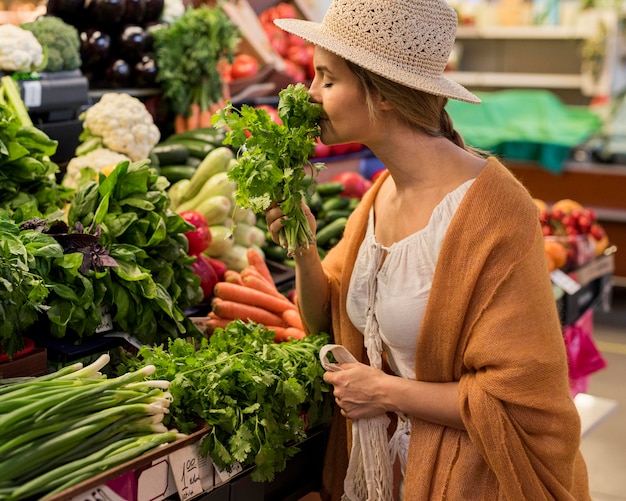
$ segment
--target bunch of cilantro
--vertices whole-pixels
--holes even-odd
[[[310,101],[309,93],[302,83],[290,85],[279,92],[278,114],[282,124],[276,123],[265,109],[243,104],[238,110],[230,102],[213,116],[212,122],[215,128],[227,128],[224,144],[231,145],[238,150],[237,164],[228,172],[230,179],[237,183],[236,202],[239,206],[252,209],[257,213],[262,213],[274,202],[278,203],[286,217],[283,221],[283,229],[280,236],[282,245],[291,257],[301,247],[308,248],[315,240],[303,211],[302,202],[308,192],[314,189],[313,180],[318,171],[324,168],[324,164],[310,162],[320,132],[318,120],[322,109],[321,105]]]
[[[288,459],[298,452],[298,445],[306,436],[306,428],[329,422],[332,412],[331,388],[323,380],[323,369],[318,358],[319,351],[328,341],[328,334],[309,335],[302,340],[274,343],[274,332],[257,323],[235,320],[222,329],[216,329],[211,337],[195,344],[181,338],[170,340],[167,346],[143,346],[136,357],[129,359],[116,370],[124,372],[148,364],[157,367],[152,378],[169,380],[173,400],[170,406],[170,414],[164,418],[164,423],[186,433],[196,431],[205,423],[212,427],[200,445],[200,453],[205,457],[209,456],[219,468],[228,470],[238,463],[245,467],[252,466],[251,478],[256,481],[271,481],[276,473],[284,470]]]

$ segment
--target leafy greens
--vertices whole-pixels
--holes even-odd
[[[315,188],[313,180],[318,171],[324,168],[323,164],[310,162],[309,158],[313,156],[319,132],[318,119],[322,110],[321,105],[310,101],[309,93],[302,83],[290,85],[279,92],[278,114],[283,124],[276,123],[265,109],[243,104],[238,110],[230,102],[214,115],[212,122],[215,127],[227,129],[224,144],[231,145],[239,151],[236,165],[228,171],[229,178],[237,183],[236,201],[241,207],[250,208],[261,214],[275,201],[285,214],[280,244],[287,249],[288,255],[293,255],[297,249],[314,243],[314,238],[302,208],[302,203],[307,193]]]

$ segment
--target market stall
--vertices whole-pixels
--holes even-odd
[[[274,17],[321,18],[326,2],[237,1],[224,3],[127,2],[48,2],[48,13],[61,20],[73,41],[75,67],[44,68],[45,38],[36,39],[37,8],[17,22],[32,45],[31,59],[19,67],[2,66],[3,143],[11,154],[0,151],[0,254],[5,290],[0,291],[0,379],[0,396],[0,499],[97,500],[296,500],[319,487],[332,401],[317,356],[327,334],[305,336],[295,299],[293,260],[267,237],[258,185],[276,198],[287,189],[304,196],[317,221],[316,239],[321,257],[337,243],[350,215],[384,166],[359,144],[325,147],[307,121],[295,123],[293,116],[315,120],[319,111],[308,99],[306,88],[312,77],[312,47],[274,30]],[[546,259],[552,272],[554,295],[570,357],[572,394],[585,395],[589,377],[605,363],[593,344],[593,310],[608,307],[614,280],[626,275],[621,258],[623,201],[617,180],[623,167],[570,162],[572,151],[601,128],[601,120],[592,110],[570,107],[544,91],[485,92],[481,129],[471,126],[476,117],[460,106],[449,110],[472,144],[501,154],[537,200],[546,232]],[[151,406],[135,437],[113,434],[122,421],[95,416],[113,403]],[[503,99],[517,111],[526,110],[525,127],[508,129],[488,104]],[[258,180],[249,169],[256,164],[289,162],[282,169],[295,173],[282,185],[274,177]],[[580,215],[575,240],[562,233],[564,214],[572,218]],[[299,226],[285,237],[292,247],[312,237]],[[128,455],[111,455],[104,447],[127,440]],[[143,435],[146,421],[155,419],[159,428]],[[473,76],[456,60],[457,77]],[[572,127],[545,132],[557,121]],[[462,29],[462,39],[473,39],[476,32]],[[294,138],[289,128],[303,131]]]

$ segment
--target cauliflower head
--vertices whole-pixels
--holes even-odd
[[[73,26],[63,21],[61,18],[52,16],[42,16],[34,21],[22,24],[22,28],[32,32],[45,50],[47,50],[47,60],[44,70],[51,72],[56,72],[66,70],[75,70],[81,67],[82,62],[80,52],[80,38],[78,30]]]
[[[155,124],[152,116],[140,100],[126,93],[109,92],[104,94],[98,102],[86,110],[82,116],[84,120],[83,124],[86,134],[81,134],[82,139],[95,136],[101,138],[102,145],[109,149],[127,155],[133,162],[148,158],[151,149],[159,142],[161,135],[159,129]]]
[[[44,62],[44,54],[43,47],[32,32],[12,24],[2,24],[0,27],[0,70],[8,72],[31,72],[40,69]]]
[[[105,148],[97,148],[82,156],[73,157],[68,163],[66,167],[66,171],[61,183],[64,186],[75,189],[81,184],[82,171],[87,168],[91,169],[96,173],[103,171],[106,175],[111,171],[121,162],[131,160],[128,156]]]

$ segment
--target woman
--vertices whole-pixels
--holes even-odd
[[[322,104],[321,139],[326,144],[358,142],[367,146],[388,169],[367,193],[349,220],[342,240],[321,263],[315,245],[295,252],[296,288],[302,317],[308,332],[331,332],[335,341],[358,360],[325,373],[325,380],[333,386],[337,405],[328,446],[322,495],[325,499],[494,500],[589,499],[586,467],[579,451],[580,421],[569,392],[566,354],[546,263],[537,209],[527,191],[496,158],[483,156],[464,145],[444,107],[450,98],[479,104],[477,96],[442,75],[456,34],[457,14],[442,0],[334,0],[321,24],[292,19],[276,20],[278,26],[315,44],[315,76],[310,89],[311,99]],[[371,439],[388,423],[386,416],[398,417],[389,428],[390,443],[373,449]],[[275,206],[265,216],[275,242],[284,216]],[[315,220],[308,210],[310,224],[315,233]]]

